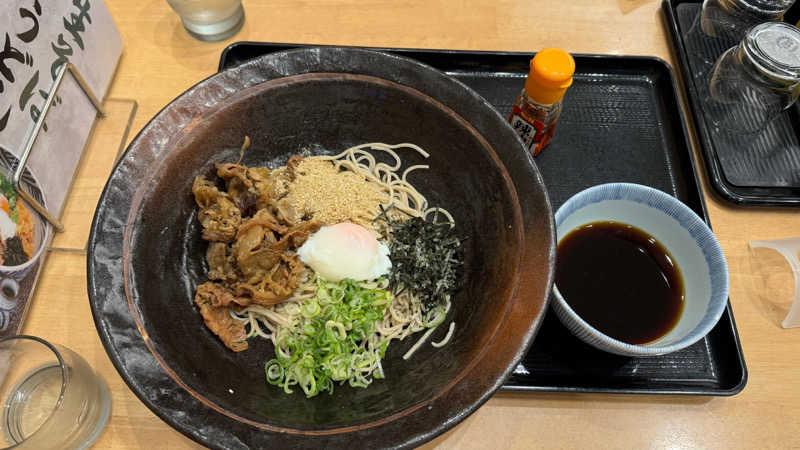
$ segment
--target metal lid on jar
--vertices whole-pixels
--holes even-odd
[[[800,82],[800,29],[791,25],[780,22],[770,22],[757,25],[750,29],[742,44],[745,53],[756,67],[765,75],[771,78],[793,83]]]

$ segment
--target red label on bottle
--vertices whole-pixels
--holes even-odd
[[[541,147],[537,145],[542,139],[544,124],[538,120],[528,120],[518,105],[514,105],[509,120],[511,125],[523,141],[525,148],[535,156],[541,151]]]

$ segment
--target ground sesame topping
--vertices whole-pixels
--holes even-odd
[[[361,175],[350,171],[339,171],[332,162],[313,158],[304,158],[297,167],[294,180],[290,182],[288,199],[298,216],[312,218],[324,224],[333,224],[348,221],[368,227],[380,211],[378,205],[388,203],[388,196],[377,183],[371,182]]]

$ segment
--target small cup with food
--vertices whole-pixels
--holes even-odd
[[[8,169],[0,168],[0,274],[12,272],[24,272],[23,276],[35,265],[44,249],[49,235],[49,225],[24,201],[15,188],[8,173]],[[35,198],[44,203],[41,192],[28,172],[23,183]]]
[[[11,170],[0,165],[0,333],[15,329],[25,310],[25,301],[33,289],[40,257],[46,247],[50,233],[50,226],[24,201],[15,188],[9,174]],[[23,180],[23,188],[44,205],[44,198],[33,177],[26,170]]]

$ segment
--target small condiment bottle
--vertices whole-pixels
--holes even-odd
[[[524,89],[514,104],[508,120],[514,129],[520,136],[526,148],[536,157],[552,140],[555,129],[562,107],[562,99],[567,89],[572,83],[572,79],[575,69],[575,62],[571,55],[562,49],[550,48],[538,52],[530,63],[530,71],[526,80]]]

